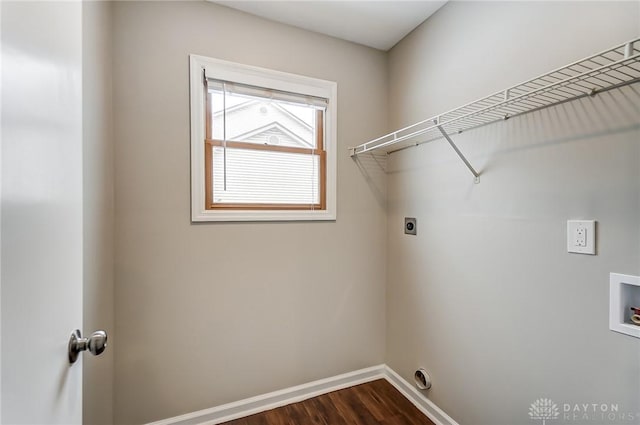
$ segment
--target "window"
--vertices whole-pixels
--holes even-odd
[[[337,83],[191,55],[191,103],[192,221],[311,220],[334,220],[336,207],[336,139],[335,134],[336,84]]]
[[[326,208],[326,176],[325,172],[326,152],[324,148],[324,117],[327,100],[282,93],[260,88],[244,86],[223,81],[207,80],[207,97],[205,151],[205,208],[210,210],[221,209],[279,209],[322,210]]]

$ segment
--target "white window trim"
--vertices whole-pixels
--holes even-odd
[[[192,54],[190,58],[191,153],[191,218],[193,222],[214,221],[281,221],[336,220],[337,132],[337,83],[329,81],[225,61]],[[210,78],[218,79],[328,99],[328,105],[325,114],[325,143],[327,172],[326,177],[326,210],[206,210],[205,205],[205,160],[204,155],[205,121],[203,79],[203,71]]]

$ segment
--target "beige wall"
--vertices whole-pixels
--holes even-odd
[[[347,148],[387,130],[385,53],[254,17],[205,2],[120,2],[113,4],[114,64],[116,283],[116,360],[115,417],[118,424],[140,423],[197,410],[384,362],[386,213],[378,189],[374,191],[348,155]],[[188,55],[192,53],[331,80],[338,82],[338,218],[336,222],[296,223],[190,223]]]
[[[451,108],[636,36],[640,32],[638,3],[450,3],[387,54],[254,17],[216,5],[199,2],[120,2],[113,4],[113,60],[115,137],[115,296],[117,341],[112,344],[115,354],[115,424],[140,423],[201,409],[386,361],[408,380],[417,367],[426,366],[435,381],[429,397],[462,424],[527,424],[529,404],[542,395],[561,403],[618,402],[622,411],[637,412],[640,395],[638,340],[608,331],[608,272],[640,274],[640,196],[638,90],[629,88],[553,108],[458,136],[461,148],[483,173],[482,183],[474,186],[467,170],[441,140],[393,155],[390,160],[388,214],[385,209],[386,183],[377,162],[366,156],[353,163],[345,148]],[[334,223],[214,223],[193,225],[189,221],[189,153],[188,54],[192,53],[337,81],[339,85],[338,221]],[[594,257],[566,254],[565,223],[568,218],[598,219],[598,255]],[[402,235],[402,217],[417,216],[419,236]]]
[[[83,214],[83,278],[84,284],[83,301],[84,307],[83,334],[88,334],[97,329],[105,329],[110,339],[107,350],[99,357],[84,354],[83,359],[83,423],[90,425],[113,425],[114,337],[114,273],[113,244],[114,234],[113,149],[111,77],[111,8],[108,2],[84,2],[82,18],[83,28],[82,46],[83,52]]]
[[[432,373],[433,387],[428,396],[462,425],[514,425],[531,423],[527,409],[538,397],[549,397],[557,403],[619,403],[620,412],[636,414],[640,411],[640,341],[608,330],[608,272],[640,273],[640,93],[637,86],[552,108],[456,136],[460,148],[483,174],[478,186],[447,144],[440,140],[392,155],[389,166],[388,205],[387,363],[408,380],[420,365]],[[421,120],[637,36],[640,22],[639,3],[555,2],[450,2],[390,52],[390,124],[397,127]],[[598,219],[598,256],[586,256],[566,253],[566,219]],[[418,218],[418,237],[402,235],[403,216]],[[586,420],[561,423],[601,423]]]

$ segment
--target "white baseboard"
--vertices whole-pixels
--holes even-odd
[[[384,377],[389,382],[406,398],[413,404],[433,422],[437,425],[460,425],[429,399],[424,396],[422,391],[420,391],[390,368],[385,365],[385,370]]]
[[[423,413],[437,425],[459,425],[454,420],[400,376],[386,365],[376,366],[312,382],[222,405],[150,423],[146,425],[215,425],[301,401],[331,392],[380,379],[386,379]]]
[[[385,377],[385,365],[380,365],[336,376],[265,394],[191,413],[150,423],[147,425],[214,425],[301,401],[334,391],[369,382]]]

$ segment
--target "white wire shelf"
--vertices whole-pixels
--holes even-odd
[[[459,133],[477,127],[576,99],[630,84],[640,82],[640,37],[514,86],[436,116],[427,119],[349,149],[352,156],[372,151],[379,151],[390,153],[412,146],[428,142],[443,137],[448,141],[478,180],[478,175],[454,144],[449,135]]]

